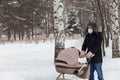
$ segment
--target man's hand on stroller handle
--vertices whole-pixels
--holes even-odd
[[[90,51],[86,54],[86,58],[90,59],[91,58],[95,56],[95,54],[94,54]]]

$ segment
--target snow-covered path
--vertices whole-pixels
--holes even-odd
[[[0,45],[0,52],[0,80],[55,80],[55,79],[58,74],[55,70],[54,65],[54,61],[53,63],[54,57],[54,43],[49,41],[48,42],[36,44],[32,43],[34,44],[17,43],[9,44]],[[111,48],[107,48],[106,50],[108,54],[106,58],[104,58],[103,67],[104,72],[104,76],[105,80],[120,80],[120,75],[119,77],[120,71],[120,59],[112,59],[111,56],[110,58]],[[81,47],[82,40],[67,40],[66,43],[66,47],[68,47],[72,46],[76,47],[80,49]],[[80,80],[82,80],[81,78]],[[97,79],[97,76],[96,77]]]
[[[57,74],[56,73],[54,69],[53,56],[54,58],[54,47],[53,43],[49,42],[45,42],[47,43],[33,44],[22,44],[24,43],[20,44],[21,43],[1,45],[0,48],[0,52],[1,50],[0,55],[0,80],[50,80],[55,78],[55,75],[53,74]]]

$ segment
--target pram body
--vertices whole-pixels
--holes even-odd
[[[85,63],[82,63],[78,62],[78,58],[82,57],[81,56],[81,54],[79,50],[75,48],[71,47],[73,48],[68,48],[60,52],[57,58],[56,57],[55,66],[57,72],[61,74],[57,77],[57,79],[55,80],[59,80],[60,75],[63,74],[68,74],[75,75],[75,71],[79,71],[79,73],[77,73],[82,75],[76,75],[79,77],[83,78],[87,78],[89,76],[84,76],[82,77],[83,73],[85,75],[84,73],[85,73],[84,69],[85,71],[86,67],[84,64]],[[64,80],[67,80],[65,79],[64,78],[63,76],[63,79]],[[86,75],[88,75],[87,73]],[[88,72],[88,69],[87,70]]]

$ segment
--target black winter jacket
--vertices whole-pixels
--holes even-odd
[[[102,33],[100,32],[95,32],[91,34],[88,33],[85,38],[84,42],[82,46],[82,50],[86,51],[86,49],[88,53],[90,51],[94,54],[96,55],[92,58],[92,59],[90,63],[102,63],[102,52],[101,48],[102,38]]]

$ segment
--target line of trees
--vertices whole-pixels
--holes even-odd
[[[0,3],[0,39],[7,38],[7,40],[18,40],[16,39],[20,40],[29,39],[34,39],[35,35],[42,35],[46,34],[46,37],[48,37],[51,31],[52,34],[53,32],[53,13],[52,0],[1,0]]]

